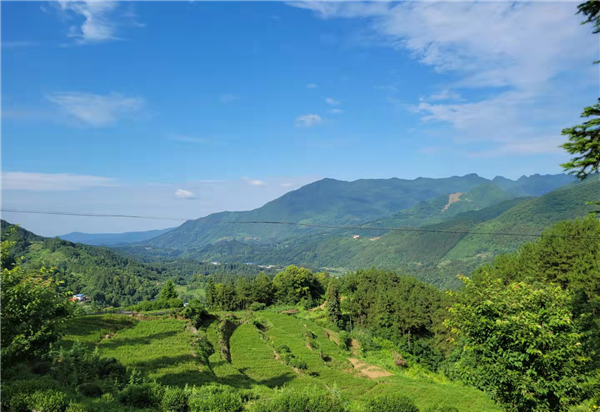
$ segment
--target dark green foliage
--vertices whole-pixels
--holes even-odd
[[[266,305],[270,305],[273,300],[273,286],[271,280],[264,273],[258,275],[252,282],[252,301],[262,303]]]
[[[366,407],[366,412],[419,412],[419,410],[416,406],[413,400],[403,395],[397,394],[393,394],[387,395],[378,396],[368,401]]]
[[[337,284],[335,280],[330,282],[325,295],[326,303],[326,307],[328,319],[331,323],[339,327],[342,327],[342,316],[340,304],[340,298],[338,293]]]
[[[4,368],[23,358],[42,355],[48,350],[49,346],[59,338],[61,334],[59,327],[62,323],[71,313],[71,306],[65,293],[58,291],[59,285],[52,277],[52,272],[42,268],[38,271],[26,270],[18,264],[10,262],[10,248],[14,243],[6,240],[2,242],[1,271],[1,281],[2,287],[0,292],[1,310],[1,347],[2,367]]]
[[[424,410],[424,412],[458,412],[460,411],[456,408],[451,406],[439,405],[435,405]]]
[[[127,377],[126,368],[114,358],[100,357],[98,350],[93,350],[88,346],[77,341],[69,348],[61,347],[59,350],[50,352],[50,356],[53,360],[52,367],[52,375],[57,381],[70,386],[76,387],[83,392],[87,391],[90,395],[99,396],[102,394],[102,390],[98,383],[102,381],[111,384],[125,384]]]
[[[165,390],[161,405],[164,412],[189,412],[188,400],[189,394],[185,389],[174,387],[169,387],[164,389]]]
[[[575,156],[568,162],[561,165],[565,170],[583,180],[589,175],[599,171],[600,163],[600,103],[596,103],[594,106],[586,107],[580,117],[587,118],[591,118],[580,125],[563,129],[562,134],[569,137],[569,141],[560,146],[570,154]]]
[[[422,339],[432,339],[440,345],[447,339],[447,331],[443,328],[442,323],[446,316],[446,308],[450,302],[448,296],[434,287],[421,282],[410,276],[399,276],[394,273],[381,270],[372,269],[367,271],[363,270],[348,274],[344,279],[345,287],[348,292],[348,302],[346,306],[350,312],[355,325],[366,327],[375,334],[397,343],[405,342],[410,349],[414,346],[415,341]]]
[[[166,301],[178,298],[178,294],[175,290],[175,285],[171,279],[169,279],[165,284],[159,295],[159,299],[162,300]]]
[[[191,412],[241,412],[243,409],[243,401],[240,392],[230,387],[221,385],[213,384],[192,389],[189,398],[189,406]]]
[[[204,332],[198,332],[198,335],[194,343],[194,347],[199,357],[205,365],[210,365],[209,361],[209,357],[215,352],[213,346],[209,340]]]
[[[252,411],[260,412],[347,412],[346,403],[335,393],[328,392],[317,388],[306,388],[305,390],[289,389],[283,390],[278,393],[271,399],[264,401],[258,402]]]
[[[67,395],[63,392],[52,390],[48,390],[44,391],[37,391],[30,395],[27,400],[27,404],[30,410],[41,412],[64,412],[68,405]]]
[[[160,271],[143,264],[131,258],[123,257],[107,248],[73,243],[56,238],[42,238],[21,229],[14,240],[18,242],[16,246],[25,258],[22,265],[27,271],[38,271],[45,267],[53,267],[52,275],[55,279],[65,283],[59,285],[62,292],[83,293],[92,298],[94,303],[101,306],[129,306],[139,301],[153,299],[158,293],[156,282],[162,278]],[[5,232],[4,228],[11,225],[3,221],[3,237]],[[7,238],[13,241],[13,235]]]
[[[277,274],[273,280],[273,284],[275,291],[275,297],[278,303],[294,305],[300,303],[307,307],[312,307],[319,301],[323,291],[323,285],[319,281],[318,277],[311,272],[310,270],[292,265],[287,267],[285,271]]]
[[[230,338],[238,324],[238,319],[231,315],[225,315],[220,321],[217,327],[218,343],[223,357],[227,362],[231,363]]]
[[[200,300],[196,299],[191,299],[182,311],[181,314],[184,318],[189,319],[194,327],[198,328],[201,324],[202,320],[208,313],[206,309]]]
[[[165,389],[161,385],[154,383],[143,383],[141,384],[137,384],[129,385],[118,394],[118,399],[121,404],[139,408],[156,408],[160,406],[163,398]]]
[[[250,305],[249,309],[253,311],[260,311],[265,309],[266,307],[266,305],[264,303],[260,302],[254,302]]]
[[[593,33],[600,33],[600,3],[595,0],[588,0],[578,5],[578,13],[582,14],[587,18],[581,23],[584,24],[591,23],[594,27]]]

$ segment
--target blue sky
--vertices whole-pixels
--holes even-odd
[[[537,173],[559,173],[567,156],[562,153],[560,130],[577,122],[582,108],[593,103],[598,96],[598,71],[590,62],[597,59],[598,40],[589,27],[580,25],[575,2],[491,3],[460,2],[426,3],[297,2],[2,2],[2,204],[4,208],[171,216],[195,218],[217,211],[252,209],[292,189],[326,176],[340,179],[441,177],[475,172],[489,179],[499,174],[511,178]],[[39,216],[6,213],[3,217],[43,235],[55,235],[73,231],[116,232],[167,227],[171,222]]]

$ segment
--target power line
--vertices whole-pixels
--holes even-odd
[[[585,239],[600,240],[599,236],[585,236],[563,235],[515,233],[509,232],[484,232],[420,228],[404,227],[376,227],[354,226],[314,224],[294,222],[274,221],[227,221],[223,220],[205,219],[211,222],[227,224],[258,224],[279,225],[296,226],[314,228],[356,230],[366,230],[390,232],[442,233],[451,234],[476,235],[501,236],[524,237],[537,238],[542,236],[547,237],[578,239]],[[71,212],[37,211],[29,211],[10,209],[1,209],[2,212],[33,214],[58,215],[69,216],[96,217],[121,218],[129,218],[155,220],[183,221],[194,220],[185,218],[132,215],[114,214],[77,213]]]

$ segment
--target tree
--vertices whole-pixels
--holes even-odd
[[[273,300],[273,286],[271,281],[268,276],[261,272],[252,282],[252,301],[257,302],[263,303],[266,305],[270,305]]]
[[[236,283],[236,292],[238,299],[240,305],[242,309],[246,309],[246,308],[251,301],[252,295],[252,287],[250,283],[245,277],[240,277]]]
[[[205,297],[206,306],[209,308],[213,308],[215,304],[215,285],[214,280],[210,277],[206,288]]]
[[[178,298],[178,295],[175,289],[175,285],[172,280],[168,279],[165,285],[161,291],[159,297],[160,300],[164,300],[165,301]]]
[[[591,362],[582,343],[582,335],[575,322],[570,307],[571,293],[552,284],[513,282],[507,285],[499,279],[480,273],[477,283],[464,277],[465,289],[460,301],[452,306],[450,311],[452,315],[446,322],[454,334],[464,342],[463,355],[458,364],[459,372],[466,381],[486,391],[507,411],[514,412],[537,411],[567,411],[570,406],[580,403],[586,396],[587,375],[591,368]]]
[[[273,285],[275,289],[275,297],[278,302],[284,304],[294,304],[301,303],[307,307],[312,306],[319,299],[323,292],[321,284],[312,272],[308,269],[291,265],[286,268],[284,272],[278,273],[273,280]]]
[[[600,162],[600,102],[593,106],[585,108],[581,116],[582,117],[591,119],[571,128],[566,128],[561,131],[563,135],[569,136],[569,141],[560,146],[570,154],[575,155],[570,161],[560,165],[571,174],[575,174],[580,180],[585,180],[590,174],[599,172]]]
[[[326,305],[327,313],[329,321],[339,327],[341,327],[342,315],[340,307],[340,300],[338,292],[337,284],[335,280],[330,282],[326,292]]]
[[[20,267],[18,263],[10,263],[9,251],[14,242],[2,241],[1,248],[1,283],[0,300],[2,304],[0,313],[1,323],[1,350],[2,366],[10,365],[13,361],[34,355],[40,355],[47,352],[51,343],[55,342],[60,336],[60,326],[66,318],[71,315],[72,309],[66,293],[58,291],[59,283],[52,278],[52,271],[44,268],[34,272],[30,272]]]

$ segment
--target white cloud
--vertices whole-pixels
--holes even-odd
[[[282,187],[287,188],[295,186],[296,184],[292,182],[283,182],[279,185]]]
[[[243,177],[242,179],[248,184],[254,186],[266,186],[266,182],[260,180],[248,178],[249,177]]]
[[[236,101],[240,99],[240,96],[232,94],[223,94],[219,96],[219,99],[221,103],[226,104]]]
[[[455,80],[440,91],[414,105],[404,107],[420,115],[425,123],[440,122],[451,125],[452,129],[445,133],[459,143],[484,143],[494,148],[481,151],[466,150],[473,156],[520,153],[533,154],[556,154],[561,128],[574,122],[590,94],[584,91],[597,82],[589,70],[592,61],[597,59],[597,37],[591,34],[591,28],[580,24],[582,17],[576,14],[576,2],[427,2],[381,2],[358,3],[346,2],[304,2],[291,5],[312,10],[321,18],[364,18],[371,32],[368,36],[371,43],[395,48],[439,73],[451,73]]]
[[[96,127],[106,126],[117,121],[121,117],[138,111],[142,109],[145,103],[144,99],[137,97],[130,97],[115,93],[103,95],[75,92],[62,92],[45,96],[48,100],[56,105],[67,114],[86,124]]]
[[[333,114],[342,114],[343,112],[343,110],[341,109],[335,108],[337,109],[332,109],[330,112]]]
[[[305,114],[307,115],[302,115],[296,118],[295,122],[295,126],[298,127],[310,127],[315,125],[321,123],[322,120],[320,116],[315,114]]]
[[[116,186],[116,181],[110,178],[86,175],[66,174],[52,174],[21,172],[2,172],[2,190],[48,191],[67,191],[78,190],[86,188]]]
[[[333,106],[341,104],[341,102],[340,101],[330,97],[325,99],[326,103]]]
[[[309,89],[317,89],[318,87],[318,85],[313,83],[310,83],[309,85],[308,83],[306,87]]]
[[[123,26],[144,26],[135,20],[135,16],[131,10],[121,10],[118,2],[110,1],[59,1],[58,3],[60,8],[67,16],[72,17],[74,16],[80,20],[82,16],[84,20],[80,25],[76,24],[71,26],[69,32],[69,37],[73,38],[80,44],[99,43],[114,40],[119,40],[118,33]]]
[[[440,92],[436,94],[429,96],[429,100],[437,101],[444,100],[457,100],[461,99],[461,95],[448,89],[445,89]]]
[[[191,191],[183,189],[177,189],[175,192],[175,197],[179,198],[180,199],[185,199],[187,200],[196,199],[196,198],[195,194]]]

